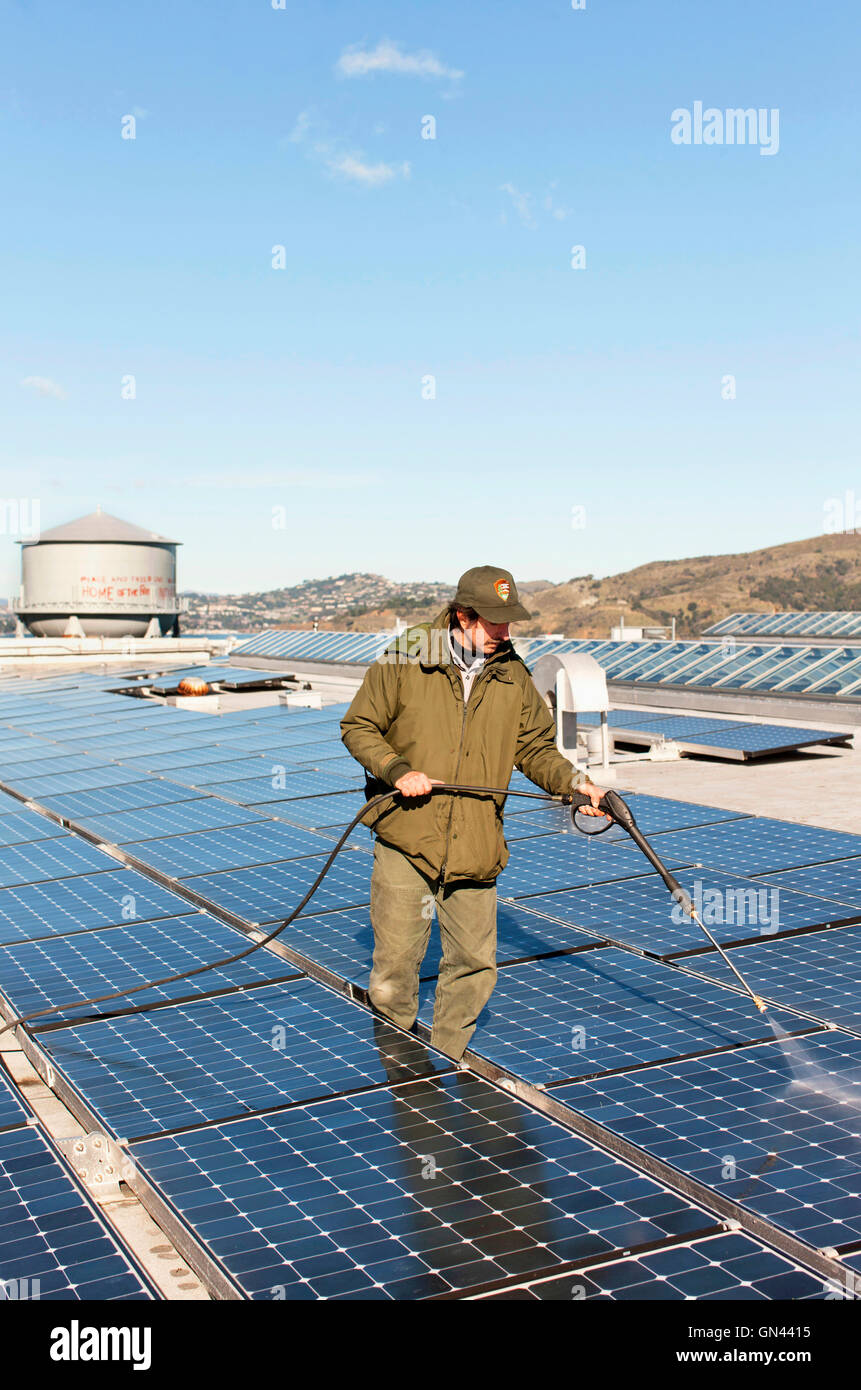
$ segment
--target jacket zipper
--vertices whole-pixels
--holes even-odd
[[[489,663],[479,674],[474,682],[467,698],[462,700],[463,711],[457,760],[453,779],[453,783],[457,784],[462,758],[468,705],[474,693],[479,687],[481,680],[485,678],[489,668]],[[445,853],[440,875],[440,890],[444,889],[446,881],[448,855],[450,847],[450,840],[454,809],[454,797],[452,795],[446,832]],[[461,695],[463,690],[463,684],[461,680]]]

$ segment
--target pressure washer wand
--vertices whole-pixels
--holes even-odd
[[[701,929],[711,944],[720,954],[760,1012],[765,1012],[765,1002],[753,991],[739,971],[699,917],[691,897],[674,876],[666,867],[640,829],[629,806],[620,795],[611,789],[603,794],[598,806],[626,831],[663,880],[675,900]],[[591,804],[590,798],[582,793],[574,791],[571,795],[572,819],[580,807]]]

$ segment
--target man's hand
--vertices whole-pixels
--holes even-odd
[[[595,816],[610,819],[604,811],[599,808],[599,803],[604,794],[604,790],[599,788],[588,779],[582,781],[575,786],[574,790],[584,795],[588,795],[592,805],[583,805],[577,808],[577,812],[589,816]]]
[[[399,779],[395,784],[395,789],[405,797],[418,797],[431,794],[434,783],[422,772],[410,772]]]

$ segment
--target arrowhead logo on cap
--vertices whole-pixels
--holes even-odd
[[[493,586],[499,598],[504,602],[508,601],[510,594],[510,585],[508,580],[500,578],[496,581]]]

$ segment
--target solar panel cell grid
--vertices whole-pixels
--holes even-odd
[[[168,802],[135,810],[77,819],[74,823],[116,845],[139,841],[185,834],[191,832],[245,824],[266,824],[265,820],[249,809],[211,797],[202,796],[196,799],[177,802]]]
[[[9,1001],[14,1014],[20,1016],[80,999],[89,999],[205,965],[244,950],[250,943],[244,935],[201,913],[154,922],[84,932],[8,947],[0,953],[0,989]],[[152,990],[146,990],[84,1010],[72,1007],[42,1020],[45,1024],[89,1014],[142,1006],[285,978],[298,973],[296,967],[264,947],[242,961]]]
[[[325,852],[327,846],[312,832],[273,822],[264,822],[257,826],[242,826],[204,831],[200,833],[147,841],[127,846],[129,852],[145,863],[172,877],[183,878],[201,874],[296,859]]]
[[[41,1300],[128,1301],[147,1300],[152,1296],[96,1212],[73,1182],[40,1133],[32,1128],[22,1128],[0,1136],[0,1205],[4,1215],[0,1228],[0,1279],[23,1296]]]
[[[787,1044],[786,1053],[777,1042],[694,1060],[659,1065],[619,1076],[558,1088],[553,1095],[652,1154],[760,1214],[814,1246],[838,1246],[861,1239],[861,1138],[858,1121],[861,1098],[861,1040],[830,1032]]]
[[[586,952],[502,969],[492,999],[480,1015],[470,1050],[535,1085],[635,1066],[677,1056],[772,1037],[768,1023],[743,999],[719,987],[681,975],[671,968],[615,949]],[[435,983],[424,985],[419,1019],[430,1027]],[[788,1031],[801,1026],[801,1021],[789,1014],[775,1014],[776,1021]]]
[[[190,877],[184,880],[185,885],[206,900],[247,922],[257,924],[281,920],[291,913],[318,876],[325,862],[325,856],[315,856],[243,870]],[[304,915],[335,909],[360,906],[369,902],[371,865],[369,857],[354,850],[342,852],[304,910]]]
[[[176,1208],[200,1241],[250,1298],[414,1300],[631,1246],[711,1225],[705,1213],[477,1079],[459,1075],[378,1091],[133,1145],[134,1161]]]
[[[93,928],[178,915],[188,911],[187,901],[132,870],[106,872],[0,890],[0,945],[63,934],[89,930]],[[111,860],[105,859],[106,868]]]
[[[0,888],[84,874],[110,867],[110,860],[101,849],[65,834],[25,845],[8,845],[0,849]]]
[[[395,1071],[398,1080],[429,1075],[452,1064],[316,982],[302,979],[101,1022],[86,1023],[39,1035],[40,1044],[113,1134],[133,1137],[298,1102],[360,1087],[384,1084]]]
[[[761,874],[771,870],[788,869],[861,854],[861,836],[767,818],[751,817],[746,819],[693,830],[659,833],[655,841],[655,849],[666,862],[674,858],[676,863],[702,863],[714,868],[742,874]],[[630,853],[640,853],[629,839],[623,846]]]
[[[519,904],[557,919],[660,956],[700,949],[708,944],[701,929],[672,901],[663,882],[653,873],[641,877],[519,899]],[[708,869],[677,870],[676,876],[692,897],[702,920],[718,942],[757,940],[806,927],[827,925],[857,914],[851,909],[787,889],[775,890],[768,880],[752,880]]]
[[[655,1301],[723,1301],[804,1300],[824,1298],[828,1291],[824,1281],[743,1233],[734,1232],[602,1264],[592,1265],[586,1270],[485,1295],[483,1301],[524,1300],[555,1301],[585,1300],[590,1301],[642,1300]]]
[[[861,858],[832,861],[793,871],[768,874],[762,880],[768,884],[823,897],[861,912]]]

